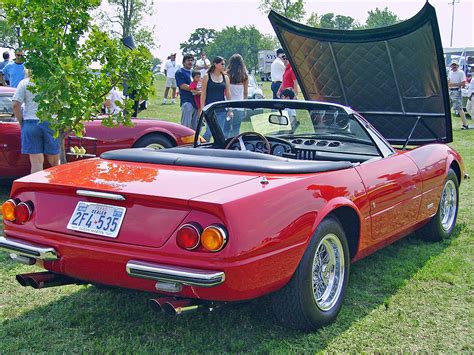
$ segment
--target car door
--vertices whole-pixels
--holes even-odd
[[[422,188],[421,176],[418,167],[407,155],[399,153],[378,160],[368,161],[356,167],[366,188],[368,198],[370,205],[372,236],[374,240],[393,236],[407,229],[411,226],[416,223],[420,207]]]

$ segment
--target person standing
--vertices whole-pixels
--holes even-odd
[[[448,80],[449,94],[453,110],[458,111],[460,115],[462,122],[461,129],[467,129],[469,128],[462,105],[462,97],[461,90],[464,86],[466,81],[465,73],[461,70],[459,70],[459,64],[454,60],[450,65],[450,70],[448,74]]]
[[[207,57],[205,52],[201,52],[200,57],[200,59],[196,61],[195,69],[200,71],[201,75],[201,78],[205,76],[210,65],[210,62],[208,58]]]
[[[271,67],[271,81],[272,79],[271,89],[273,93],[273,99],[278,99],[277,93],[278,93],[283,78],[283,74],[285,70],[285,65],[282,59],[284,55],[284,53],[283,49],[279,48],[276,52],[277,58],[272,62]]]
[[[282,59],[285,65],[285,69],[279,91],[277,95],[278,95],[279,98],[281,96],[281,92],[286,89],[290,89],[294,92],[294,96],[296,97],[298,93],[298,86],[296,77],[291,66],[287,57],[283,55]]]
[[[55,166],[59,165],[59,155],[60,149],[59,140],[53,137],[54,132],[51,130],[49,122],[46,121],[40,122],[36,114],[38,107],[38,103],[34,101],[35,95],[29,89],[33,84],[28,77],[20,81],[13,97],[13,111],[16,118],[21,126],[21,154],[28,154],[31,165],[31,174],[43,170],[44,166],[44,155],[46,155],[47,160],[51,166]]]
[[[2,62],[0,62],[0,85],[6,85],[8,84],[4,82],[3,73],[2,71],[5,66],[10,63],[10,55],[8,51],[4,51],[6,52],[3,52],[3,57],[4,61]]]
[[[181,124],[192,129],[196,129],[197,125],[198,115],[198,111],[194,104],[194,99],[190,87],[192,80],[192,70],[194,62],[194,56],[190,54],[185,54],[182,63],[182,67],[177,70],[175,74],[176,83],[179,89],[180,102],[181,110]]]
[[[175,104],[176,94],[176,90],[177,84],[175,79],[175,75],[180,66],[176,62],[176,53],[171,53],[169,59],[165,62],[164,71],[166,77],[166,81],[163,102],[162,100],[162,104],[167,104],[168,94],[171,87],[172,95],[171,104]]]
[[[230,95],[233,100],[244,100],[248,98],[248,72],[241,54],[235,54],[230,57],[227,69],[227,75],[229,76],[230,86]],[[234,109],[232,113],[232,118],[230,122],[230,131],[229,136],[237,136],[240,132],[240,127],[245,113],[244,109]]]
[[[207,73],[202,80],[201,99],[201,107],[214,102],[227,100],[231,100],[230,89],[230,83],[229,78],[225,73],[225,59],[219,56],[214,58],[210,67]],[[226,139],[229,133],[230,127],[227,117],[228,113],[223,109],[215,111],[217,122],[220,127]],[[212,134],[209,129],[209,125],[207,125],[206,131],[203,136],[208,142]]]
[[[466,107],[466,109],[472,119],[474,119],[474,80],[472,80],[472,76],[470,82],[469,80],[468,91],[468,99]]]
[[[22,49],[16,49],[15,52],[15,61],[6,65],[2,70],[5,82],[9,82],[9,86],[16,88],[20,82],[22,80],[25,78],[24,59],[24,53]]]
[[[198,117],[201,113],[201,101],[200,103],[201,97],[201,75],[200,71],[196,70],[192,72],[192,80],[193,80],[189,86],[190,90],[193,95],[195,108],[198,110]],[[196,127],[192,127],[192,129],[196,130]]]

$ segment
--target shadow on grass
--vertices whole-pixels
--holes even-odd
[[[102,290],[91,286],[65,286],[74,287],[46,305],[37,307],[14,318],[2,322],[0,332],[3,338],[0,342],[0,348],[6,351],[50,351],[54,352],[89,351],[135,352],[139,351],[180,352],[237,352],[302,351],[321,351],[332,341],[379,306],[390,308],[390,298],[410,280],[413,275],[425,265],[428,260],[442,253],[461,232],[461,226],[458,226],[452,238],[441,243],[427,243],[412,235],[353,265],[345,303],[336,323],[312,333],[304,333],[287,329],[278,324],[264,298],[243,304],[228,305],[212,313],[195,313],[175,318],[152,312],[147,301],[155,295],[121,289]],[[31,297],[47,297],[48,290],[31,291]],[[28,292],[18,286],[17,294]]]

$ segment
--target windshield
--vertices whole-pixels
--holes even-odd
[[[12,102],[12,98],[11,96],[5,97],[7,96],[0,96],[0,119],[11,119],[13,115]]]
[[[279,101],[280,108],[258,107],[253,108],[233,107],[231,101],[224,107],[208,110],[206,116],[209,122],[206,127],[200,127],[199,133],[209,142],[215,141],[218,135],[222,135],[226,141],[244,132],[255,132],[268,137],[277,137],[285,139],[298,138],[329,139],[336,139],[340,141],[351,141],[360,143],[373,144],[370,136],[353,114],[347,112],[341,107],[326,105],[299,107],[283,104],[286,101]]]

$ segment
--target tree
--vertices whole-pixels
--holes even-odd
[[[262,0],[258,9],[267,15],[271,9],[282,15],[290,19],[297,21],[301,21],[306,13],[304,9],[304,0]]]
[[[241,54],[244,59],[249,70],[256,69],[258,62],[258,51],[268,49],[274,50],[277,45],[276,42],[272,37],[263,35],[253,26],[238,28],[234,26],[231,27],[227,27],[217,33],[213,42],[209,44],[207,48],[209,57],[221,56],[227,59],[232,55],[236,53]]]
[[[65,135],[72,132],[80,136],[84,130],[83,122],[95,119],[99,115],[105,97],[114,86],[122,90],[125,80],[130,92],[134,92],[136,100],[146,98],[152,84],[151,63],[151,55],[145,47],[141,46],[133,50],[127,49],[118,39],[114,39],[97,27],[91,25],[90,12],[98,7],[101,0],[57,0],[53,1],[35,0],[4,0],[7,17],[10,24],[21,23],[22,27],[20,39],[27,52],[25,66],[31,69],[32,91],[36,93],[36,100],[39,104],[37,115],[40,120],[50,122],[52,128],[63,144]],[[102,119],[102,125],[111,126],[116,124],[131,125],[130,119],[132,100],[126,97],[120,113]],[[64,147],[62,143],[62,161],[65,161]],[[92,70],[91,66],[95,63],[100,68]]]
[[[108,3],[113,7],[113,13],[110,17],[109,13],[102,12],[102,21],[108,29],[110,31],[117,34],[121,39],[129,36],[133,36],[136,43],[146,46],[148,48],[155,48],[155,42],[153,34],[154,30],[142,25],[144,16],[145,15],[151,16],[154,12],[153,7],[153,0],[108,0]],[[118,25],[120,28],[120,33],[113,30],[113,25]]]
[[[192,54],[197,57],[202,51],[206,52],[208,44],[213,41],[216,36],[217,32],[213,29],[197,28],[190,36],[187,42],[180,43],[180,48],[183,54],[187,53]]]
[[[307,20],[307,24],[314,27],[345,30],[353,29],[357,24],[354,18],[349,16],[337,15],[335,17],[333,13],[327,13],[321,16],[313,12]]]
[[[16,35],[15,27],[8,24],[6,20],[4,9],[1,7],[2,5],[0,4],[0,47],[14,49],[19,47],[18,38],[17,33]]]
[[[384,10],[380,10],[379,8],[375,8],[375,10],[370,10],[368,13],[368,17],[366,21],[366,28],[373,28],[387,26],[392,25],[396,23],[402,21],[396,14],[390,11],[386,6]]]

